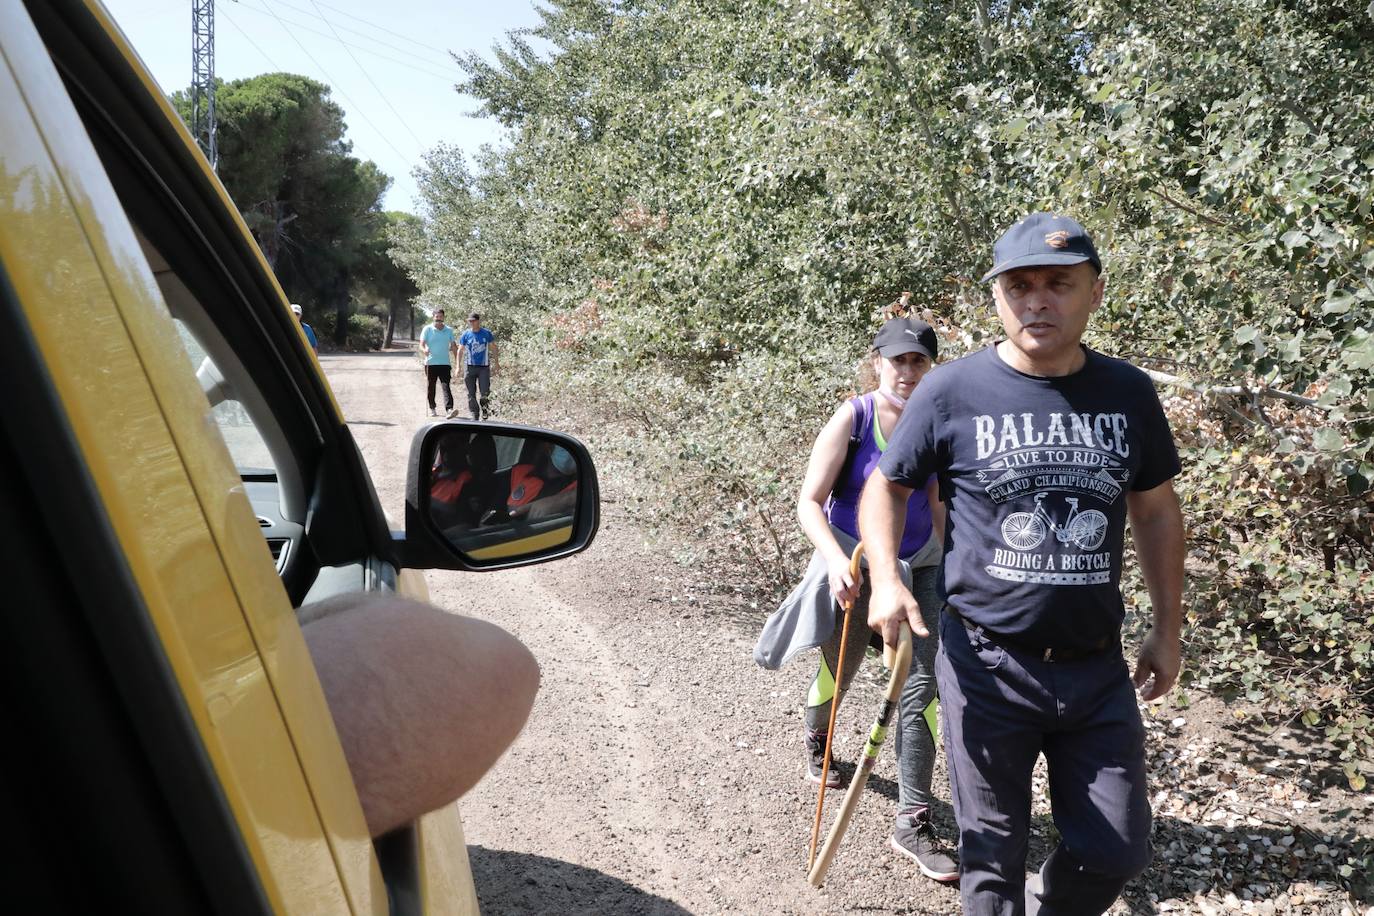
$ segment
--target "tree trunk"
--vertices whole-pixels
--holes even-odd
[[[283,201],[272,201],[259,205],[258,209],[270,220],[270,228],[264,231],[261,236],[255,234],[264,257],[270,267],[275,271],[282,241],[286,236],[285,227],[297,218],[297,214],[284,215],[285,205]]]
[[[348,273],[344,270],[336,279],[332,292],[335,303],[336,315],[334,334],[335,344],[342,348],[347,344],[349,308],[348,287]]]
[[[393,338],[400,302],[398,298],[392,298],[389,305],[389,312],[384,337],[382,349],[389,349],[392,345]]]

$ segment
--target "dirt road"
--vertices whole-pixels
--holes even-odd
[[[798,709],[812,671],[802,662],[771,674],[756,667],[750,653],[762,613],[723,607],[695,574],[643,549],[638,528],[618,510],[614,482],[603,480],[603,526],[591,549],[572,559],[518,570],[484,574],[428,573],[432,599],[446,609],[488,619],[518,635],[540,660],[543,682],[535,709],[518,743],[461,805],[483,913],[616,914],[731,913],[949,913],[958,908],[955,894],[928,881],[884,848],[897,786],[890,748],[880,761],[824,891],[812,890],[804,875],[815,787],[805,781]],[[411,435],[427,419],[420,373],[409,354],[327,355],[321,359],[396,528],[403,517],[404,477]],[[851,764],[878,703],[876,690],[864,684],[845,708],[840,759]],[[840,794],[830,793],[827,811],[837,808]],[[514,422],[539,422],[545,418],[505,417]]]
[[[521,637],[542,666],[542,687],[531,719],[518,742],[460,805],[484,914],[948,914],[959,910],[956,892],[930,882],[885,847],[897,793],[891,748],[886,748],[823,890],[810,889],[803,874],[816,788],[805,781],[799,710],[814,660],[795,661],[781,672],[765,672],[753,664],[750,650],[767,611],[746,606],[724,587],[642,546],[643,526],[621,509],[614,480],[602,480],[603,526],[592,548],[570,560],[490,574],[428,573],[432,600],[451,611],[489,619]],[[1362,892],[1348,898],[1333,870],[1339,861],[1357,862],[1368,835],[1368,800],[1330,788],[1336,777],[1316,772],[1303,747],[1238,746],[1212,723],[1232,719],[1226,709],[1174,711],[1157,708],[1147,714],[1157,861],[1110,913],[1215,912],[1363,914],[1371,902]],[[409,352],[325,356],[322,363],[375,479],[384,508],[400,528],[408,449],[414,430],[427,421],[421,372]],[[840,713],[838,756],[847,779],[879,698],[875,683],[862,679]],[[1053,830],[1042,798],[1037,803],[1029,861],[1043,861]],[[558,416],[516,415],[504,419],[576,431]],[[947,837],[953,825],[948,805],[934,812]],[[935,780],[937,795],[948,796],[942,761]],[[833,815],[840,797],[833,792],[826,810]]]

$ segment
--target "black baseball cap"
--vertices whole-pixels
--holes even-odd
[[[469,313],[468,320],[470,321],[475,320],[480,320],[481,317],[479,313],[475,312]]]
[[[918,319],[902,318],[892,318],[885,323],[874,339],[873,346],[881,356],[890,357],[913,352],[924,353],[932,362],[936,361],[938,347],[936,335],[932,327],[927,323]]]
[[[1036,212],[1012,226],[996,242],[993,249],[994,266],[981,280],[986,282],[1007,271],[1026,267],[1068,265],[1089,262],[1100,274],[1102,270],[1101,261],[1092,241],[1083,226],[1070,217],[1043,212]]]

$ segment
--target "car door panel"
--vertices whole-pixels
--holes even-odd
[[[14,273],[25,316],[117,533],[177,681],[274,910],[380,912],[409,898],[425,912],[476,912],[477,905],[456,805],[432,813],[393,838],[414,853],[413,867],[384,881],[307,647],[251,504],[173,326],[168,297],[182,294],[204,305],[205,328],[224,333],[225,355],[240,359],[276,414],[309,496],[301,518],[280,519],[312,562],[333,567],[316,595],[375,590],[427,598],[423,575],[396,568],[394,545],[362,458],[261,254],[188,135],[97,3],[0,1],[0,273]]]
[[[284,593],[261,561],[226,569],[225,556],[263,557],[266,548],[220,440],[206,434],[204,407],[186,393],[198,391],[187,366],[165,359],[158,349],[178,344],[129,226],[47,58],[33,53],[32,28],[16,0],[0,3],[0,45],[7,65],[0,83],[0,133],[7,135],[0,170],[0,186],[14,189],[0,225],[0,257],[20,296],[32,337],[37,343],[180,685],[255,860],[274,903],[290,911],[347,906],[362,912],[385,906],[372,879],[357,883],[346,896],[335,859],[357,858],[330,848],[291,733],[282,717],[268,668],[280,667],[299,695],[315,694],[313,709],[333,731],[309,658]],[[341,771],[357,822],[362,817],[335,738],[333,771]],[[238,600],[241,591],[255,598],[256,627]],[[372,860],[364,831],[356,845]]]

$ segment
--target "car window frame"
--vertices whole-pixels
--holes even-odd
[[[130,221],[143,233],[215,320],[215,325],[247,374],[256,379],[287,440],[287,447],[304,480],[306,540],[321,566],[366,562],[375,558],[398,567],[396,545],[363,459],[312,356],[308,353],[285,297],[221,186],[207,179],[193,151],[155,99],[105,40],[97,20],[61,15],[40,4],[30,11],[43,33],[62,36],[48,39],[54,61]]]

